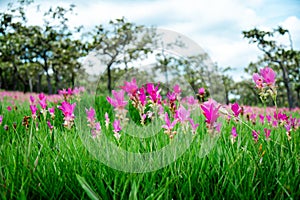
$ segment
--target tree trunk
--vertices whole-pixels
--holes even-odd
[[[285,66],[284,67],[283,63],[280,62],[279,64],[283,74],[283,80],[285,88],[286,88],[288,100],[289,107],[290,111],[294,106],[293,105],[293,97],[290,87],[290,83],[287,70]]]
[[[108,91],[110,94],[112,90],[111,85],[111,65],[108,65],[107,70],[108,79],[107,86]]]
[[[39,77],[37,77],[38,81],[36,89],[36,92],[39,93],[41,92],[41,86],[42,78],[42,74],[38,73],[38,75],[37,76]]]
[[[48,93],[48,94],[52,94],[53,93],[52,89],[53,91],[51,83],[51,78],[47,70],[46,74],[47,78]]]

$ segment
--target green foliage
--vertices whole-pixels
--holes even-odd
[[[258,143],[254,142],[249,128],[243,124],[230,120],[224,120],[220,136],[210,142],[216,142],[215,147],[203,146],[201,142],[207,134],[203,116],[198,116],[197,121],[200,125],[193,141],[188,150],[172,164],[162,169],[152,172],[136,174],[118,171],[104,165],[91,155],[83,144],[76,129],[69,130],[63,129],[54,129],[54,144],[52,141],[50,132],[41,115],[38,131],[34,128],[27,129],[19,123],[23,116],[31,114],[27,105],[18,105],[18,110],[13,112],[3,110],[4,120],[0,130],[0,176],[1,180],[0,189],[1,199],[19,199],[23,198],[52,199],[126,199],[130,198],[145,199],[197,199],[201,198],[226,199],[245,199],[249,198],[272,199],[300,199],[300,188],[299,171],[300,167],[299,158],[300,152],[299,145],[300,139],[299,130],[292,132],[292,139],[288,141],[284,127],[272,128],[271,140],[265,140],[262,129],[268,126],[259,124],[254,125],[250,124],[251,127],[261,131]],[[151,152],[150,140],[143,140],[125,135],[120,148],[135,152]],[[159,149],[168,144],[168,137],[161,131],[155,137],[155,141],[161,141],[161,145],[152,143],[154,149]],[[230,133],[232,126],[236,126],[238,135],[236,143],[232,143]],[[100,98],[95,101],[100,101],[105,110],[101,111],[102,113],[113,109],[106,107],[104,98]],[[3,130],[3,124],[10,126],[8,131]],[[14,130],[13,122],[19,122]],[[7,102],[3,102],[3,107],[8,106]],[[298,113],[292,113],[296,117],[300,117]],[[212,136],[208,135],[207,140],[211,140]]]

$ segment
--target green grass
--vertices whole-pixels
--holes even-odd
[[[203,116],[199,117],[200,126],[188,150],[174,162],[163,168],[152,172],[142,173],[127,173],[113,169],[103,164],[89,152],[83,143],[82,134],[78,129],[81,125],[77,124],[72,130],[67,130],[61,126],[62,120],[61,112],[57,111],[54,131],[52,136],[41,115],[38,131],[32,123],[27,130],[22,124],[22,120],[25,115],[31,115],[27,104],[19,105],[18,110],[9,112],[5,109],[8,104],[4,101],[2,107],[3,122],[0,128],[0,199],[86,199],[90,198],[109,199],[300,199],[300,193],[300,141],[299,130],[292,132],[292,139],[288,141],[284,127],[272,130],[270,142],[264,139],[263,131],[264,125],[249,125],[262,132],[257,143],[253,141],[251,130],[243,124],[232,121],[228,123],[224,120],[220,136],[205,138],[217,143],[211,150],[209,146],[201,146],[203,138],[207,135]],[[160,149],[162,144],[166,145],[171,142],[162,131],[152,140],[147,139],[142,140],[129,136],[124,136],[119,147],[136,152],[149,150],[149,145],[154,145],[156,149]],[[238,135],[236,143],[231,144],[231,129],[234,124],[237,128]],[[6,123],[10,127],[6,132],[3,127]],[[90,101],[84,97],[81,101]],[[14,121],[18,127],[13,128]],[[84,115],[84,111],[79,111]],[[115,142],[112,137],[110,139]]]

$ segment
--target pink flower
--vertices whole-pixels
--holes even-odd
[[[107,99],[107,100],[114,108],[119,109],[124,109],[125,105],[126,107],[127,101],[124,100],[124,90],[121,90],[118,92],[114,90],[112,90],[112,93],[114,97],[114,99],[108,96],[106,99]]]
[[[30,96],[30,104],[34,104],[35,100],[36,99],[32,96]]]
[[[216,131],[219,132],[221,131],[222,124],[220,123],[216,123],[215,126]]]
[[[264,115],[260,114],[259,116],[260,120],[260,123],[263,124],[264,124]]]
[[[273,116],[267,115],[266,116],[268,123],[271,123],[272,117]]]
[[[139,89],[139,101],[140,101],[142,106],[145,106],[147,102],[146,99],[145,89],[143,87]]]
[[[261,68],[260,73],[263,78],[263,81],[268,85],[270,86],[275,84],[276,73],[273,70],[273,69],[269,67],[266,67],[262,69]]]
[[[178,110],[175,111],[175,119],[176,119],[182,123],[189,121],[190,117],[190,112],[187,110],[181,105]]]
[[[120,121],[119,120],[115,120],[113,123],[113,128],[114,128],[113,132],[116,133],[114,135],[117,140],[119,140],[121,136],[119,133],[121,130],[122,129],[120,125]]]
[[[199,88],[198,93],[201,97],[202,96],[205,94],[205,89],[203,88]]]
[[[171,123],[169,118],[168,113],[165,113],[165,123],[167,124],[163,125],[162,124],[162,128],[167,129],[165,130],[171,131],[174,127],[176,125],[177,121],[176,119]]]
[[[54,127],[52,126],[49,120],[47,122],[48,128],[49,126],[50,131],[52,131]]]
[[[193,96],[189,96],[185,98],[188,104],[188,105],[192,106],[198,103],[198,102]]]
[[[275,127],[279,126],[278,125],[278,121],[277,120],[273,120],[272,122],[272,126]]]
[[[7,106],[7,110],[10,112],[12,109],[12,107],[11,106]]]
[[[176,93],[172,93],[168,92],[167,94],[167,98],[168,98],[170,102],[172,102],[176,101]]]
[[[107,111],[105,114],[105,125],[107,129],[108,129],[108,128],[110,121]]]
[[[70,104],[69,102],[63,101],[65,102],[62,102],[61,106],[57,107],[63,112],[65,122],[64,125],[70,129],[73,124],[73,122],[75,117],[74,112],[76,104],[77,103]]]
[[[131,82],[126,82],[125,80],[124,85],[125,86],[121,86],[122,89],[128,93],[130,97],[136,96],[135,95],[138,90],[138,87],[136,83],[136,79],[133,78]]]
[[[173,88],[174,92],[177,97],[181,94],[181,89],[179,85],[177,83]]]
[[[55,107],[51,107],[53,108],[48,108],[48,110],[52,118],[56,117],[55,116]]]
[[[291,131],[291,126],[288,124],[286,124],[285,127],[286,131],[289,132]]]
[[[3,120],[3,116],[1,114],[0,116],[0,126],[2,124]]]
[[[252,122],[256,122],[256,117],[258,116],[254,113],[251,113],[250,118],[250,119]]]
[[[269,139],[271,131],[270,129],[264,128],[265,136],[267,140]]]
[[[73,93],[73,92],[72,88],[68,88],[67,93],[70,97]]]
[[[261,132],[257,131],[253,130],[252,133],[253,138],[256,143],[258,141],[258,137],[260,133]]]
[[[233,138],[235,138],[239,135],[237,135],[236,127],[232,127],[231,134]]]
[[[36,116],[36,113],[37,109],[36,105],[30,105],[30,109],[32,114],[32,116],[35,120]]]
[[[161,95],[158,93],[160,92],[158,88],[159,85],[158,84],[155,88],[153,83],[148,83],[147,86],[147,92],[150,96],[149,95],[150,101],[151,99],[153,103],[157,103],[160,104],[161,102]]]
[[[39,100],[45,99],[46,97],[44,93],[40,93],[39,96],[38,94]]]
[[[62,89],[64,90],[58,90],[58,94],[61,95],[65,96],[68,95],[68,91],[67,93],[66,89]]]
[[[242,111],[241,107],[239,107],[238,103],[235,102],[235,103],[231,105],[231,109],[233,112],[235,117],[239,117],[238,116]]]
[[[189,121],[191,125],[193,135],[194,134],[195,134],[198,126],[199,126],[198,122],[196,125],[193,120],[194,119],[189,118]]]
[[[88,122],[92,124],[93,123],[95,122],[95,111],[91,106],[89,110],[87,109],[85,109],[86,111]]]
[[[120,120],[116,120],[113,122],[113,126],[114,130],[112,131],[116,132],[120,132],[122,128],[121,128],[120,124]]]
[[[100,123],[98,122],[96,123],[95,124],[94,129],[91,130],[92,136],[94,138],[96,138],[99,134],[100,136],[101,128]]]
[[[263,77],[258,74],[259,73],[254,73],[253,75],[253,79],[255,83],[257,88],[263,88]]]
[[[42,109],[46,109],[47,105],[46,100],[47,100],[46,96],[42,93],[40,93],[39,96],[39,101],[40,99],[39,103],[42,108]]]
[[[218,106],[216,102],[212,99],[207,100],[209,101],[204,102],[201,106],[201,108],[205,117],[206,117],[206,122],[208,126],[208,128],[210,128],[214,127],[214,124],[217,120],[219,116],[219,113],[218,113],[220,106]]]

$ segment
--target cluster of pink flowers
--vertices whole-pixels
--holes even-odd
[[[91,129],[92,137],[95,138],[100,135],[101,131],[101,129],[100,122],[96,122],[96,118],[95,116],[96,112],[95,111],[91,106],[90,109],[86,109],[87,119],[88,125]]]
[[[271,96],[275,103],[276,101],[277,91],[275,86],[276,78],[276,74],[273,70],[273,69],[269,67],[264,67],[266,68],[261,69],[259,75],[258,73],[254,73],[253,76],[253,81],[255,82],[256,86],[259,90],[259,94],[262,101],[264,102],[269,94]]]

